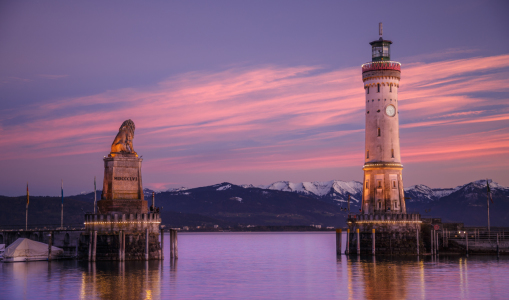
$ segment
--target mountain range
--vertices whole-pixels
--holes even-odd
[[[160,207],[163,223],[171,227],[192,226],[208,226],[217,225],[222,226],[252,225],[275,226],[307,226],[314,224],[325,226],[344,226],[346,221],[348,196],[350,195],[350,211],[354,213],[359,211],[362,194],[362,183],[355,181],[344,181],[334,180],[325,182],[309,182],[293,183],[286,181],[280,181],[267,185],[260,186],[246,185],[237,185],[226,182],[209,186],[194,188],[177,188],[161,192],[144,189],[145,199],[151,201],[152,192],[155,193],[155,205]],[[434,189],[421,184],[405,188],[405,194],[408,213],[420,213],[423,218],[429,217],[441,218],[445,222],[461,222],[468,226],[485,226],[487,222],[487,203],[486,180],[478,180],[458,187],[446,189]],[[60,210],[59,197],[38,197],[30,196],[29,220],[34,224],[59,224]],[[493,201],[490,205],[491,226],[509,226],[509,188],[502,186],[495,182],[490,182]],[[25,196],[17,197],[0,196],[0,226],[14,226],[24,224],[24,208],[26,200]],[[64,198],[64,223],[72,222],[77,225],[82,221],[84,211],[93,211],[93,192]],[[101,191],[97,191],[99,200]]]

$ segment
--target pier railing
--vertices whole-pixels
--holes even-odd
[[[468,236],[469,242],[484,241],[497,241],[497,236],[500,241],[509,241],[509,231],[503,230],[492,231],[472,230],[462,230],[454,231],[450,230],[446,230],[440,235],[444,235],[451,240],[465,240]]]
[[[505,229],[497,229],[488,231],[480,229],[451,230],[445,229],[440,231],[434,232],[432,231],[431,235],[433,238],[431,249],[432,253],[441,251],[452,252],[461,252],[466,251],[466,253],[509,253],[509,230]]]

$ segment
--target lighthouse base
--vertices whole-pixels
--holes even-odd
[[[361,214],[349,216],[348,221],[349,234],[348,237],[348,250],[349,254],[369,255],[420,255],[424,253],[424,246],[422,240],[420,214],[404,214],[374,215]]]

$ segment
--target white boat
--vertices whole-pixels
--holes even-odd
[[[24,238],[19,238],[5,249],[3,262],[20,262],[33,261],[48,260],[48,244],[43,243]],[[56,259],[63,254],[63,249],[56,247],[52,246],[51,251],[51,258]]]

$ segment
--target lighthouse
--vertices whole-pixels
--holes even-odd
[[[364,170],[362,201],[360,212],[356,214],[349,214],[347,220],[348,229],[346,254],[399,255],[418,255],[424,251],[422,240],[421,229],[422,223],[420,213],[407,213],[405,202],[402,175],[403,166],[401,162],[399,126],[399,104],[398,93],[401,74],[401,63],[391,60],[390,48],[393,42],[382,37],[382,24],[379,23],[379,39],[370,43],[372,50],[372,60],[362,65],[362,77],[365,96],[365,144],[363,172]]]
[[[379,23],[379,39],[370,43],[372,50],[372,60],[362,65],[362,78],[364,86],[365,100],[365,134],[364,175],[363,196],[361,209],[363,214],[406,214],[402,176],[402,169],[400,148],[399,127],[398,91],[401,74],[401,63],[391,60],[390,53],[391,41],[382,38],[382,24]]]

